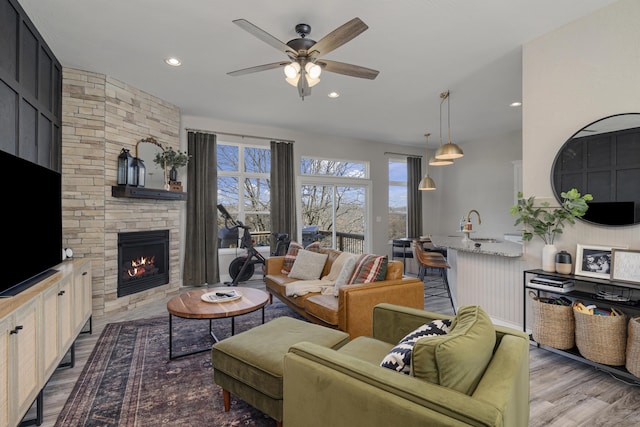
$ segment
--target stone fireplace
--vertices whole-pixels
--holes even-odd
[[[135,156],[137,141],[153,136],[161,145],[180,149],[180,111],[176,106],[127,84],[102,74],[63,67],[62,125],[63,246],[73,248],[75,257],[92,259],[93,314],[97,316],[131,309],[177,293],[182,284],[181,260],[182,220],[186,205],[184,200],[171,200],[156,198],[134,198],[114,197],[111,191],[117,180],[117,158],[122,148],[127,148]],[[156,254],[149,274],[142,274],[142,266],[132,272],[136,277],[129,280],[128,286],[121,288],[123,263],[119,258],[118,249],[121,236],[131,233],[145,233],[161,230],[168,235],[166,242],[162,244],[163,255]],[[155,267],[164,269],[163,274],[151,274]]]
[[[129,295],[169,283],[169,230],[153,230],[134,232],[118,233],[118,267],[119,265],[117,292],[118,297]]]

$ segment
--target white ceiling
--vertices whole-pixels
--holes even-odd
[[[461,144],[521,129],[521,108],[508,107],[511,102],[521,100],[521,45],[611,3],[616,0],[284,0],[276,1],[236,0],[18,0],[63,66],[106,74],[179,106],[182,114],[414,146],[424,145],[424,132],[431,132],[431,146],[438,145],[440,93],[450,89],[452,141]],[[295,88],[286,84],[282,70],[277,69],[236,77],[227,76],[226,72],[287,59],[284,55],[231,22],[242,17],[284,42],[297,37],[293,27],[300,22],[312,25],[310,38],[317,40],[356,16],[370,26],[367,31],[324,57],[381,71],[374,81],[325,72],[310,96],[301,101]],[[176,68],[164,64],[165,57],[178,56],[184,65]],[[334,89],[342,94],[337,100],[326,97]],[[446,135],[446,103],[443,109],[443,131]]]

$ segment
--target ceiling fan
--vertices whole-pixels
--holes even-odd
[[[299,95],[303,99],[311,94],[311,87],[320,81],[319,77],[322,70],[354,77],[374,80],[380,71],[359,66],[320,58],[346,43],[365,31],[368,27],[360,18],[354,18],[336,29],[317,42],[307,37],[311,31],[311,27],[307,24],[299,24],[294,27],[300,37],[285,43],[244,19],[239,19],[231,21],[261,40],[287,55],[291,61],[283,61],[237,70],[226,74],[236,76],[283,67],[288,83],[298,88]]]

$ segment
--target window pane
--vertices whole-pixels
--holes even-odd
[[[389,181],[391,182],[395,181],[396,182],[407,182],[407,164],[405,160],[404,162],[389,160]]]
[[[263,173],[267,174],[270,173],[271,158],[270,157],[270,149],[251,147],[246,147],[244,150],[244,155],[245,171],[249,173]]]
[[[354,162],[334,160],[303,158],[301,160],[301,174],[306,175],[340,176],[342,177],[359,178],[367,178],[367,174],[366,163],[360,162]]]
[[[218,144],[216,149],[217,153],[217,167],[218,171],[238,171],[238,155],[239,151],[237,146],[226,145]]]
[[[244,211],[270,211],[270,198],[269,179],[246,178],[245,180],[244,191]]]
[[[224,205],[227,210],[231,213],[238,213],[238,178],[234,177],[218,176],[218,186],[217,203]]]
[[[259,241],[264,241],[267,245],[269,244],[270,228],[270,214],[247,213],[245,217],[245,224],[251,228],[251,233],[255,235],[261,232],[267,232],[265,237],[260,237]],[[255,238],[253,239],[257,241],[259,239]]]

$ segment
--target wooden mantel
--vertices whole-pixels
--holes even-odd
[[[161,189],[156,189],[140,187],[124,186],[112,186],[112,196],[120,198],[136,198],[147,199],[170,200],[186,200],[187,196],[187,192],[169,191]]]

